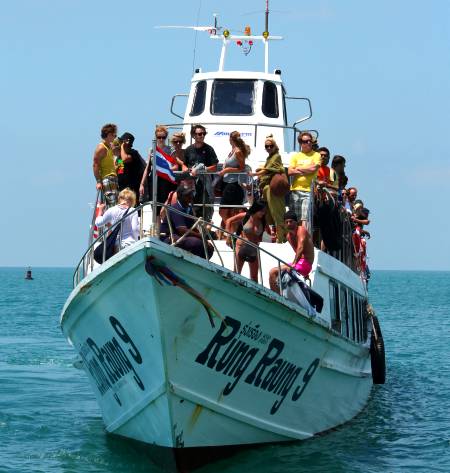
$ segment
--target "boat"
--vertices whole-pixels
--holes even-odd
[[[63,308],[60,322],[63,333],[77,352],[97,398],[107,432],[139,442],[173,460],[173,468],[190,468],[204,462],[213,455],[248,446],[307,439],[348,422],[364,409],[374,383],[383,383],[385,378],[384,346],[379,322],[369,301],[367,278],[355,261],[349,245],[333,255],[315,247],[314,265],[306,285],[322,298],[322,309],[269,290],[268,269],[292,261],[293,253],[288,243],[278,244],[267,238],[257,247],[260,269],[258,282],[252,281],[245,270],[239,275],[234,270],[235,252],[221,240],[207,239],[215,246],[214,256],[208,261],[159,239],[153,200],[140,206],[141,238],[99,265],[93,260],[93,249],[106,234],[92,241],[73,274],[74,287]],[[208,141],[221,156],[228,147],[228,134],[237,128],[252,148],[250,165],[254,168],[265,161],[262,151],[266,134],[272,133],[278,142],[286,166],[295,149],[300,124],[312,116],[311,101],[287,95],[280,69],[269,73],[269,43],[282,38],[268,33],[268,14],[266,10],[266,27],[263,35],[237,35],[217,26],[205,27],[211,39],[223,42],[218,70],[213,72],[194,71],[184,116],[176,114],[173,108],[179,94],[172,98],[171,111],[183,120],[167,126],[188,133],[193,123],[202,123],[208,130]],[[231,45],[252,47],[257,41],[264,47],[264,68],[258,72],[228,71],[224,67],[227,49]],[[286,117],[286,102],[291,99],[304,101],[309,112],[289,126]],[[199,218],[195,223],[206,239],[217,226]]]
[[[25,279],[28,280],[33,280],[31,267],[28,267],[27,271],[26,272]]]

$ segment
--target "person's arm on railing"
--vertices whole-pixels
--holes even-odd
[[[231,246],[231,234],[235,233],[238,226],[243,220],[246,214],[246,212],[241,212],[229,218],[226,223],[225,229],[227,233],[226,242],[227,246]]]

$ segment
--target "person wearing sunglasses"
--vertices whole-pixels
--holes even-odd
[[[113,207],[117,204],[118,192],[118,182],[115,165],[115,161],[113,151],[113,143],[117,136],[117,125],[109,123],[103,126],[101,130],[101,136],[102,140],[97,146],[94,153],[93,162],[93,172],[97,183],[96,188],[102,192],[102,199],[105,203],[107,208]]]
[[[277,243],[284,243],[286,240],[286,230],[284,224],[284,215],[286,210],[285,203],[285,196],[275,196],[270,188],[270,182],[275,174],[281,174],[285,172],[277,144],[272,135],[267,135],[265,142],[265,149],[268,154],[264,167],[258,168],[251,175],[258,177],[259,181],[259,187],[262,197],[267,203],[266,223],[270,226],[275,225],[276,237],[274,234]]]
[[[170,139],[171,145],[171,154],[177,161],[178,167],[178,171],[182,170],[182,174],[177,176],[178,189],[181,186],[186,189],[191,189],[195,194],[195,179],[191,176],[185,163],[185,151],[182,147],[186,141],[185,134],[182,132],[175,132]],[[177,201],[177,190],[169,193],[168,197],[165,203],[168,205],[175,205]],[[165,209],[163,209],[160,214],[161,218],[165,218]]]
[[[168,195],[176,189],[177,185],[161,177],[157,176],[157,193],[156,198],[157,202],[162,203],[166,202]],[[152,163],[153,157],[150,151],[145,170],[141,182],[139,191],[142,201],[145,190],[145,184],[147,183],[149,201],[152,194]],[[166,143],[168,135],[168,128],[162,125],[158,125],[155,129],[156,147],[160,149],[166,154],[171,155],[172,151],[170,147]],[[178,171],[178,164],[176,164],[171,167],[173,171]],[[157,213],[159,214],[161,209],[158,205]]]
[[[185,163],[185,151],[182,147],[186,142],[185,134],[182,132],[174,132],[170,140],[171,146],[171,154],[177,161],[178,165],[178,169],[184,172],[189,170],[188,169]]]
[[[211,220],[213,213],[213,206],[208,206],[214,202],[214,195],[212,187],[212,175],[203,173],[208,172],[215,172],[217,169],[218,159],[213,147],[205,143],[206,130],[203,125],[197,124],[192,126],[191,131],[191,136],[194,141],[194,143],[185,149],[185,163],[190,171],[192,176],[196,178],[195,188],[194,209],[194,214],[198,217],[202,216],[206,220]],[[206,207],[199,204],[208,204]]]
[[[311,200],[311,184],[316,179],[318,170],[321,163],[321,157],[319,153],[313,150],[313,135],[308,132],[304,132],[298,135],[298,141],[302,150],[291,157],[290,164],[288,170],[288,175],[293,177],[290,196],[289,209],[297,215],[303,226],[307,225],[310,212]]]

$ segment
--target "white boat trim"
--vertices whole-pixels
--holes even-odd
[[[336,280],[336,275],[335,275],[321,264],[317,264],[316,269],[323,274],[332,279]],[[361,291],[361,288],[349,282],[346,282],[347,287],[349,287],[356,292],[362,296],[365,297],[367,296],[367,291]],[[350,269],[346,268],[350,271],[352,271]]]

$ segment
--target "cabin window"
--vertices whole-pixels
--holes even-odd
[[[348,311],[347,296],[347,292],[345,288],[341,286],[340,291],[340,304],[341,312],[342,330],[342,334],[347,337],[349,337],[349,320]]]
[[[353,295],[353,316],[355,328],[355,340],[358,342],[362,341],[361,340],[361,328],[360,317],[358,309],[358,299],[356,295]]]
[[[347,291],[347,304],[349,320],[349,338],[356,340],[355,319],[355,314],[354,314],[352,301],[353,297],[352,298],[353,293],[349,288]]]
[[[233,116],[246,115],[252,115],[254,112],[254,80],[219,79],[214,81],[212,90],[211,111],[211,115],[229,115]]]
[[[367,341],[367,335],[368,329],[367,327],[368,321],[367,300],[361,301],[361,306],[362,328],[363,332],[362,335],[362,339],[363,341]]]
[[[358,299],[359,317],[361,328],[361,341],[366,341],[367,339],[367,326],[366,319],[364,311],[364,300],[359,297]]]
[[[262,102],[262,111],[265,116],[271,118],[279,118],[278,96],[277,89],[276,85],[272,82],[266,81],[264,84]]]
[[[197,82],[195,89],[193,102],[191,111],[189,116],[197,116],[203,113],[205,107],[206,91],[206,81]]]
[[[284,121],[284,125],[287,126],[288,120],[287,111],[286,102],[285,95],[286,97],[286,92],[283,86],[283,107]]]
[[[330,295],[330,306],[331,328],[340,333],[341,331],[341,323],[339,305],[339,292],[338,285],[334,281],[330,281],[329,285]]]

